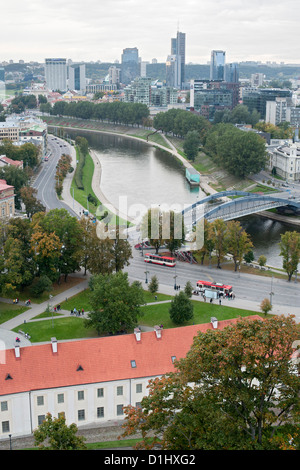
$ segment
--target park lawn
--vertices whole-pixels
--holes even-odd
[[[85,312],[89,312],[91,309],[91,305],[89,300],[90,294],[90,289],[86,289],[65,301],[61,303],[61,309],[70,311],[76,309],[78,310],[83,308]],[[172,296],[159,293],[153,294],[148,291],[149,290],[144,290],[144,297],[145,303],[152,303],[166,300],[170,300],[174,297]],[[156,295],[157,299],[154,299]]]
[[[24,306],[17,305],[4,302],[0,302],[0,324],[1,324],[23,313],[28,310],[28,308]]]
[[[259,315],[259,312],[235,308],[229,304],[235,301],[228,301],[227,305],[212,304],[199,301],[192,301],[194,306],[194,317],[192,320],[188,321],[181,325],[174,324],[171,320],[169,314],[170,303],[159,304],[155,305],[149,305],[142,307],[143,314],[139,319],[139,325],[151,327],[162,324],[164,328],[171,328],[196,324],[210,323],[211,317],[215,317],[219,320],[226,320],[234,318],[256,315]]]
[[[31,321],[24,324],[20,325],[13,329],[17,333],[21,326],[23,331],[31,336],[30,340],[32,343],[41,342],[50,342],[52,337],[54,337],[58,340],[78,339],[87,338],[92,338],[98,336],[96,330],[85,327],[83,318],[70,316],[62,318],[57,317],[53,319],[36,321]]]
[[[260,314],[257,312],[235,308],[229,304],[232,301],[228,301],[228,305],[223,305],[206,303],[199,301],[193,301],[194,309],[194,318],[191,320],[181,325],[177,325],[172,322],[169,315],[170,302],[166,303],[153,305],[148,305],[141,307],[143,314],[138,320],[139,326],[144,326],[151,327],[162,324],[164,328],[173,328],[195,324],[210,323],[212,317],[216,317],[219,321],[235,318],[256,315]],[[70,316],[62,318],[57,317],[53,319],[27,322],[26,325],[22,324],[22,330],[30,335],[33,343],[46,341],[50,341],[52,336],[59,340],[77,339],[98,337],[96,330],[91,328],[85,328],[83,318]],[[20,325],[13,330],[18,332]]]

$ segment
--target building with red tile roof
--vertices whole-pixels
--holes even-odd
[[[1,166],[3,167],[9,165],[11,165],[21,169],[23,169],[23,160],[19,161],[20,160],[14,160],[4,155],[0,155],[0,168]]]
[[[191,346],[194,338],[199,331],[204,332],[210,329],[222,329],[237,322],[237,319],[163,330],[159,327],[154,327],[154,331],[142,332],[137,328],[133,334],[103,337],[82,340],[58,342],[53,337],[50,343],[21,347],[17,342],[15,348],[5,349],[0,356],[0,439],[7,438],[9,433],[15,436],[22,436],[31,434],[43,420],[49,411],[55,417],[64,414],[67,424],[76,423],[78,427],[106,423],[112,420],[123,420],[123,407],[130,404],[137,406],[147,391],[148,380],[161,376],[174,370],[174,360],[185,357]],[[262,318],[258,315],[253,315],[251,319]]]

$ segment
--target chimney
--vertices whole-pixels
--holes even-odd
[[[15,345],[15,357],[18,358],[20,357],[20,349],[19,345]]]
[[[156,334],[157,339],[160,339],[162,335],[162,328],[160,326],[156,325],[154,326],[154,330]]]
[[[136,338],[136,342],[137,341],[139,342],[141,339],[141,329],[138,327],[134,329],[134,333]]]
[[[52,352],[55,353],[57,352],[57,339],[54,337],[51,338],[52,348]]]
[[[211,322],[214,329],[217,329],[218,327],[218,321],[216,317],[211,317]]]

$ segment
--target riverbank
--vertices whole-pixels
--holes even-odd
[[[127,126],[115,126],[111,124],[88,121],[80,121],[77,119],[71,124],[73,118],[63,119],[65,118],[45,117],[43,117],[50,128],[62,128],[67,132],[68,130],[73,131],[80,130],[85,132],[111,134],[143,142],[147,144],[158,148],[171,154],[186,168],[190,168],[197,169],[193,165],[182,156],[172,141],[165,135],[161,133],[155,134],[149,129],[144,129]],[[100,160],[95,152],[90,149],[90,154],[94,162],[95,168],[95,174],[92,178],[92,187],[95,194],[102,204],[109,207],[109,210],[117,216],[134,223],[134,220],[129,218],[127,214],[123,214],[110,202],[101,189],[101,176],[102,172]],[[267,211],[263,211],[257,215],[282,222],[289,225],[300,226],[300,220],[285,215],[277,214]],[[200,189],[207,195],[217,194],[219,191],[213,187],[212,176],[203,174],[199,172],[200,176]],[[63,199],[66,200],[66,192],[64,192]],[[242,188],[247,191],[248,188]],[[228,190],[234,188],[226,188]]]

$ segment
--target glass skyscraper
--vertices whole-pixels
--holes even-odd
[[[135,46],[135,48],[129,48],[123,49],[123,52],[121,60],[121,80],[123,84],[127,85],[137,77],[140,75],[139,70],[139,63],[138,50]]]

